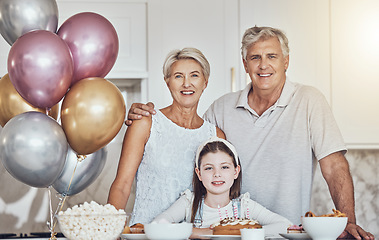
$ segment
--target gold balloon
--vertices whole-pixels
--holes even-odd
[[[122,127],[125,117],[126,112],[125,103],[122,95],[118,88],[111,82],[102,78],[95,77],[91,78],[86,78],[79,81],[73,85],[66,95],[62,103],[61,112],[61,117],[62,127],[66,135],[68,142],[73,150],[80,155],[84,155],[92,153],[98,150],[107,144],[115,137]]]
[[[33,106],[29,103],[23,98],[21,96],[16,90],[11,82],[8,73],[2,78],[0,80],[0,125],[3,127],[10,119],[19,114],[30,111],[36,111],[44,113],[48,112],[48,115],[56,119],[57,119],[59,111],[59,103],[52,107],[50,111],[42,108],[38,108]]]

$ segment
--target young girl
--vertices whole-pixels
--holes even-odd
[[[251,199],[249,193],[240,194],[241,182],[241,168],[236,150],[228,141],[217,137],[213,137],[198,147],[196,155],[195,170],[193,178],[193,193],[187,189],[177,201],[169,208],[164,212],[155,218],[153,222],[163,223],[164,222],[192,222],[196,228],[194,229],[193,236],[211,233],[210,226],[224,218],[230,217],[247,218],[257,220],[260,224],[264,226],[266,234],[275,235],[282,232],[285,233],[288,226],[292,225],[290,221],[283,217],[270,211]]]

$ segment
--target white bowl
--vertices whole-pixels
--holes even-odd
[[[343,232],[347,224],[348,217],[302,217],[302,225],[304,229],[310,236],[314,240],[333,240],[337,239],[339,235]]]
[[[86,240],[90,239],[107,240],[114,240],[118,238],[121,234],[124,228],[127,218],[127,214],[92,214],[70,215],[61,214],[57,216],[59,227],[65,237],[71,240]]]
[[[246,229],[240,229],[241,235],[241,239],[248,239],[261,240],[265,240],[265,230],[264,228],[260,228],[254,229],[244,228]]]
[[[190,223],[153,223],[149,224],[145,224],[144,226],[144,230],[147,237],[148,238],[152,240],[177,240],[188,239],[192,233],[192,224]]]

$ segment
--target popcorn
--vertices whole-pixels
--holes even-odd
[[[124,228],[127,216],[124,210],[117,210],[112,204],[101,205],[93,201],[89,203],[87,201],[80,205],[76,205],[71,208],[69,208],[65,211],[60,211],[58,214],[59,225],[61,230],[66,237],[72,240],[113,240],[118,238]]]

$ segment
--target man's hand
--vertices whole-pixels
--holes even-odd
[[[345,229],[345,231],[337,238],[343,238],[348,239],[355,238],[359,240],[363,240],[361,239],[368,240],[373,240],[375,239],[374,235],[369,232],[367,232],[364,230],[359,226],[353,223],[348,223]]]
[[[348,162],[344,156],[341,152],[337,152],[329,155],[325,157],[319,161],[320,165],[321,171],[328,185],[329,189],[331,195],[336,208],[347,215],[348,219],[348,223],[344,231],[339,238],[355,238],[359,240],[373,240],[374,236],[370,233],[363,230],[360,226],[356,225],[355,209],[354,194],[354,190],[352,178],[350,172]]]
[[[144,116],[148,116],[151,114],[156,114],[156,112],[154,109],[154,104],[151,102],[146,103],[148,104],[137,103],[133,103],[129,110],[127,119],[124,123],[128,126],[132,125],[132,121],[140,119]]]

